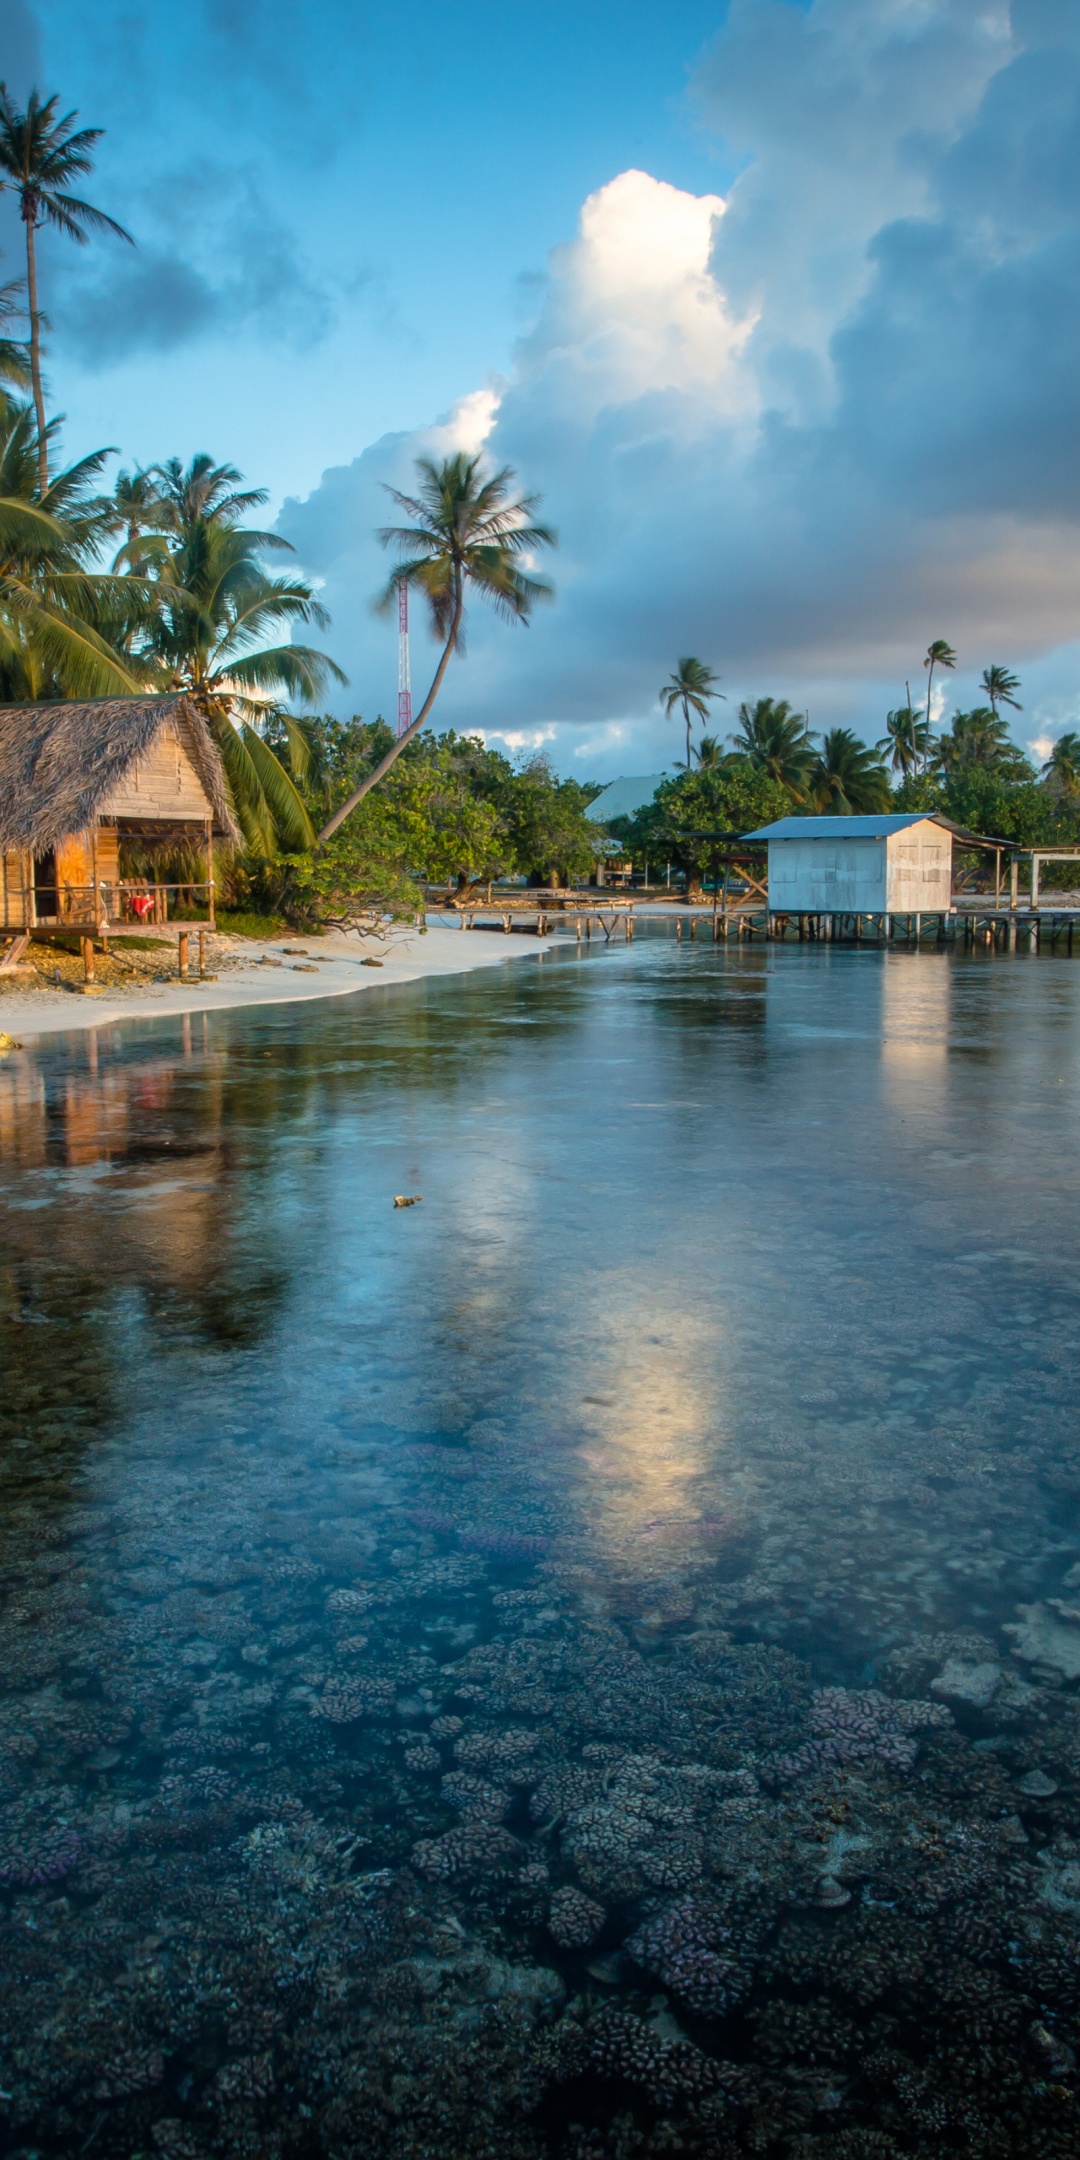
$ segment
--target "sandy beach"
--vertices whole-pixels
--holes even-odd
[[[215,981],[148,981],[133,988],[105,987],[90,997],[76,988],[6,987],[0,976],[0,1030],[25,1043],[47,1034],[127,1020],[352,995],[387,985],[463,973],[482,967],[542,958],[550,940],[430,924],[425,934],[414,928],[395,931],[384,941],[340,935],[255,940],[229,939],[223,969]]]

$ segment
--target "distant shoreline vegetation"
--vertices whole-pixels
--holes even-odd
[[[848,729],[834,729],[817,739],[786,701],[764,698],[740,706],[739,726],[727,750],[711,736],[702,736],[691,766],[659,784],[653,799],[630,816],[614,818],[604,828],[635,864],[672,865],[694,887],[710,872],[718,833],[736,835],[788,815],[940,812],[964,828],[1027,847],[1080,845],[1080,733],[1063,734],[1039,774],[1013,741],[998,706],[1005,702],[1017,708],[1018,679],[1001,666],[990,666],[982,677],[988,704],[954,713],[948,727],[934,735],[924,711],[907,704],[888,715],[886,734],[872,750]],[[926,669],[954,666],[956,657],[942,639],[929,649]],[[1062,886],[1075,882],[1080,865],[1055,865]]]

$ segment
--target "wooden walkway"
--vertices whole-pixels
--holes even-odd
[[[760,937],[770,941],[788,941],[878,945],[988,947],[1001,951],[1074,950],[1074,935],[1080,949],[1080,908],[995,905],[966,898],[947,912],[875,914],[845,912],[790,914],[749,906],[724,911],[707,909],[684,910],[675,924],[677,938],[711,935],[714,941]]]
[[[461,930],[479,927],[490,930],[529,932],[543,938],[558,924],[574,924],[577,940],[591,940],[594,928],[609,943],[621,925],[624,939],[631,942],[634,934],[634,901],[624,898],[592,899],[579,892],[538,890],[509,893],[494,892],[490,898],[474,895],[439,899],[429,895],[425,914],[457,916]]]

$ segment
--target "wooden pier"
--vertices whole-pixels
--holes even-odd
[[[926,945],[970,948],[981,946],[1000,951],[1074,950],[1074,937],[1080,950],[1080,907],[1012,905],[966,898],[949,910],[908,914],[859,914],[848,911],[797,915],[751,906],[681,912],[676,924],[677,939],[711,934],[713,942],[752,939],[920,948]]]
[[[574,925],[577,940],[591,940],[594,930],[609,943],[621,928],[624,941],[631,942],[634,934],[634,901],[623,897],[592,898],[589,894],[572,890],[534,889],[476,895],[427,896],[426,915],[456,915],[461,930],[481,929],[526,932],[543,938],[557,925]]]

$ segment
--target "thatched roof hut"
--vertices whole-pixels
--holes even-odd
[[[219,752],[202,713],[184,696],[115,698],[0,708],[0,923],[11,927],[49,920],[100,920],[126,912],[119,880],[119,842],[125,834],[155,848],[197,839],[207,850],[207,884],[212,894],[212,836],[240,840]]]
[[[238,840],[219,753],[201,712],[184,696],[115,698],[0,708],[0,848],[27,848],[36,855],[74,834],[87,831],[99,815],[108,813],[117,797],[127,810],[132,792],[125,786],[137,761],[150,757],[163,728],[170,724],[200,784],[203,801],[196,810],[186,802],[162,802],[161,809],[182,821],[211,815],[217,835]]]

